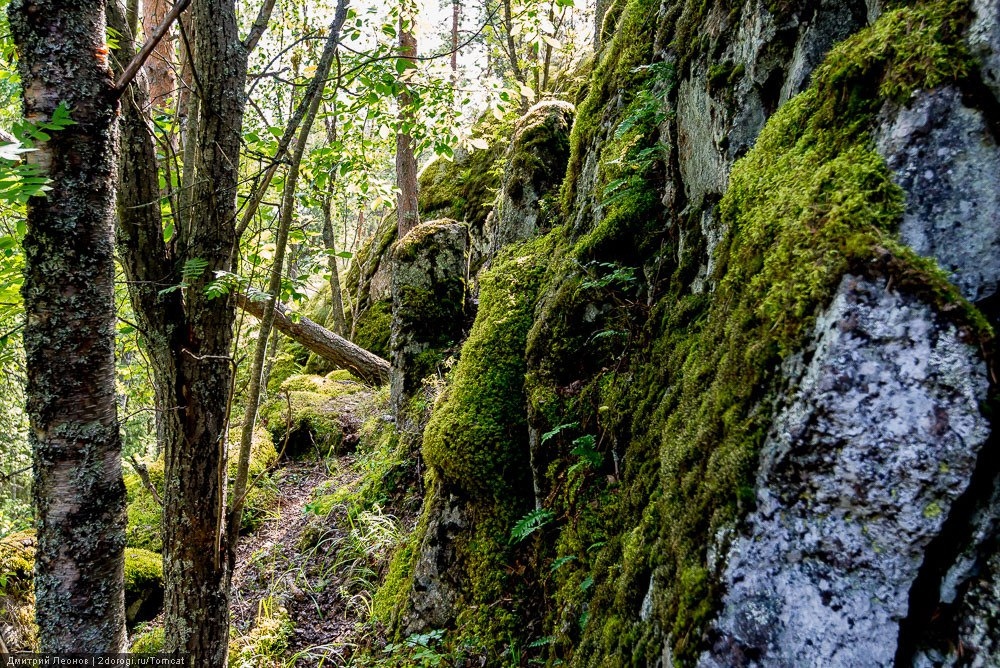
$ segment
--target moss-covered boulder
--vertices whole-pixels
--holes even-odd
[[[163,573],[162,558],[160,554],[143,549],[127,548],[125,552],[125,595],[126,617],[129,624],[151,620],[159,613],[163,602]]]
[[[393,299],[391,349],[391,404],[398,419],[403,417],[404,410],[419,389],[424,378],[435,372],[447,349],[458,344],[463,334],[467,276],[469,237],[467,225],[446,219],[419,224],[394,246],[392,289]]]
[[[545,101],[537,104],[518,120],[513,138],[505,157],[502,185],[495,210],[486,223],[484,233],[487,257],[492,257],[509,244],[524,241],[546,231],[552,226],[557,217],[557,192],[566,172],[570,146],[569,139],[575,111],[573,104],[560,101]]]
[[[261,426],[267,432],[267,440],[271,447],[268,453],[272,458],[277,456],[277,451],[283,449],[285,456],[294,458],[312,453],[324,456],[353,445],[357,439],[353,437],[354,425],[345,420],[345,405],[352,403],[352,396],[365,391],[365,386],[354,378],[346,371],[334,371],[325,376],[311,375],[293,375],[283,382],[277,395],[260,409]],[[252,461],[251,476],[254,476]]]
[[[496,122],[491,115],[476,123],[472,135],[478,147],[458,148],[451,157],[436,157],[424,167],[418,178],[418,204],[421,221],[432,221],[445,218],[467,224],[470,242],[469,261],[473,273],[477,272],[485,258],[486,248],[484,233],[485,222],[493,207],[500,184],[503,156],[511,128]],[[348,327],[356,344],[384,358],[389,358],[391,315],[391,250],[397,239],[397,220],[394,212],[381,219],[373,236],[361,246],[352,260],[344,282],[344,301],[348,314]]]
[[[995,414],[994,301],[992,208],[997,185],[969,167],[995,162],[995,102],[991,95],[980,2],[847,3],[620,0],[607,13],[608,37],[574,125],[558,242],[528,308],[486,271],[480,313],[449,386],[424,435],[424,455],[430,469],[424,518],[394,564],[377,609],[398,612],[402,631],[448,628],[465,648],[481,648],[486,666],[517,656],[551,665],[996,665],[996,467],[987,413]],[[507,538],[516,517],[535,520],[534,550],[512,549]],[[525,313],[531,329],[525,340],[512,334],[512,313]],[[539,453],[535,499],[527,470],[531,452]],[[921,247],[909,229],[935,235]]]
[[[392,568],[391,591],[380,592],[379,609],[391,612],[397,632],[405,634],[447,625],[461,629],[462,640],[478,648],[496,662],[507,643],[524,635],[518,624],[520,606],[531,605],[532,594],[524,588],[525,580],[512,572],[511,528],[532,506],[524,390],[525,344],[538,292],[554,243],[554,234],[509,248],[483,276],[480,309],[455,371],[451,386],[436,407],[424,433],[423,454],[431,473],[423,518],[408,547],[400,552]]]

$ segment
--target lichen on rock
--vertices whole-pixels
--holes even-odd
[[[954,502],[967,490],[981,450],[990,433],[989,424],[978,408],[987,391],[986,367],[975,346],[963,342],[956,327],[940,322],[929,305],[887,289],[886,283],[848,275],[843,280],[830,306],[817,319],[806,366],[790,364],[787,385],[792,389],[774,419],[760,455],[761,465],[756,475],[756,507],[723,557],[725,592],[718,620],[709,627],[712,648],[701,657],[700,666],[729,666],[753,659],[746,665],[894,666],[896,646],[885,639],[899,637],[899,625],[908,616],[910,594],[932,541],[939,535]]]
[[[447,219],[421,223],[393,246],[391,354],[391,401],[397,420],[402,420],[406,408],[419,389],[424,378],[438,371],[438,365],[443,359],[446,349],[457,345],[463,336],[469,248],[469,233],[467,225]]]

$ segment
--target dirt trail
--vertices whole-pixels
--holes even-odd
[[[283,658],[289,666],[344,666],[357,646],[368,642],[369,634],[362,626],[370,614],[371,585],[382,562],[387,561],[388,554],[367,554],[359,550],[343,507],[334,508],[326,518],[313,512],[308,505],[315,500],[314,491],[322,485],[324,494],[354,486],[360,478],[353,453],[315,460],[289,462],[273,474],[278,496],[273,512],[255,532],[241,537],[234,569],[231,605],[233,634],[238,637],[251,631],[262,611],[284,607],[293,626]],[[323,408],[344,427],[345,443],[356,444],[359,425],[358,405],[365,398],[357,394],[347,397],[338,397]]]

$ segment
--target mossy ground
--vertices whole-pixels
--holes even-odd
[[[343,441],[343,427],[338,418],[337,398],[360,393],[365,389],[364,385],[355,379],[345,370],[331,372],[325,376],[302,374],[289,376],[279,387],[276,395],[260,409],[261,426],[276,449],[284,449],[288,456],[300,456],[311,453],[325,456],[337,451]]]

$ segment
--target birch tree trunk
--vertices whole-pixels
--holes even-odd
[[[118,653],[126,642],[123,579],[125,501],[115,397],[114,341],[115,337],[113,240],[115,105],[111,73],[106,59],[104,3],[61,0],[14,0],[8,11],[12,35],[18,47],[25,116],[30,122],[50,121],[61,104],[70,109],[74,124],[54,132],[25,158],[52,179],[49,194],[28,200],[23,293],[26,316],[27,404],[34,461],[34,498],[38,535],[35,569],[36,616],[42,652]]]

